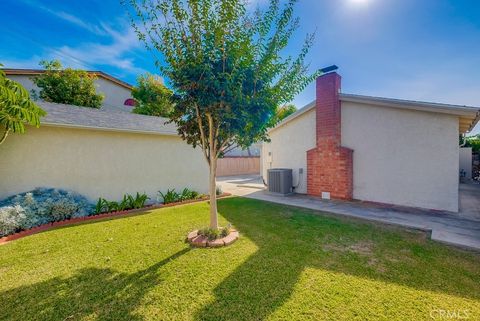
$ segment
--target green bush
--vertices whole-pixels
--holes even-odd
[[[144,207],[146,202],[149,198],[145,193],[141,194],[137,192],[135,196],[129,194],[125,194],[120,202],[112,201],[108,201],[103,198],[99,198],[95,207],[95,213],[98,214],[106,212],[122,211],[126,210],[142,208]]]
[[[161,197],[164,204],[166,204],[184,201],[189,200],[196,199],[202,196],[202,195],[195,191],[191,190],[185,187],[181,193],[177,193],[174,189],[168,189],[166,193],[162,193],[160,190],[158,193],[160,197]]]
[[[215,239],[226,237],[230,232],[230,227],[225,227],[217,229],[214,229],[209,227],[207,228],[199,229],[198,234],[207,237],[209,241],[217,240]]]

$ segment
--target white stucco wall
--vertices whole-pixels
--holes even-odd
[[[131,111],[133,107],[124,105],[125,100],[131,97],[131,91],[128,89],[110,81],[103,78],[98,77],[95,81],[96,89],[97,93],[104,95],[104,99],[102,104],[102,108],[112,110],[119,110],[129,112]],[[20,75],[8,75],[7,77],[21,84],[30,92],[34,90],[38,93],[39,89],[33,82],[31,79],[32,76]]]
[[[470,147],[464,147],[460,148],[459,160],[459,164],[460,164],[459,170],[464,170],[465,172],[465,178],[467,179],[471,179],[472,177],[472,148]]]
[[[315,120],[315,109],[313,109],[271,131],[269,135],[271,139],[271,143],[263,143],[262,147],[261,168],[264,179],[267,180],[267,170],[271,168],[289,168],[293,169],[293,184],[297,185],[300,177],[300,184],[294,191],[298,193],[307,193],[307,181],[306,172],[307,166],[306,151],[315,147],[316,143],[315,133],[316,129]],[[303,169],[303,174],[299,176],[299,169]],[[271,152],[271,158],[267,155]]]
[[[146,192],[154,201],[158,191],[173,188],[179,190],[187,187],[203,193],[208,193],[208,167],[199,149],[194,149],[182,141],[179,137],[63,128],[44,126],[40,128],[28,128],[26,135],[12,134],[0,147],[0,199],[18,193],[28,191],[36,187],[52,187],[68,189],[82,194],[93,200],[102,197],[112,200],[118,200],[126,193]]]
[[[370,106],[362,104],[342,102],[342,145],[354,150],[353,158],[354,188],[353,195],[356,199],[441,210],[458,211],[458,197],[459,149],[458,144],[459,122],[458,117],[443,114],[404,110],[396,108]]]

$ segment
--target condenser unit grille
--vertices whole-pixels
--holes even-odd
[[[285,195],[292,193],[292,169],[276,168],[278,169],[268,169],[268,191],[272,193],[276,193],[280,194]]]

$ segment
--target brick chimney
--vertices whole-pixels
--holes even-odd
[[[341,146],[341,104],[339,95],[341,86],[341,77],[336,73],[328,73],[317,78],[316,85],[316,146],[314,149],[307,151],[307,194],[321,197],[323,193],[328,193],[332,199],[341,199],[348,200],[353,198],[353,150]]]

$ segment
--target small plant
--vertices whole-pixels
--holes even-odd
[[[208,228],[204,228],[204,229],[199,230],[198,234],[207,237],[209,241],[210,240],[212,241],[218,239],[220,235],[220,233],[219,229]]]
[[[176,189],[168,189],[166,193],[165,194],[160,191],[159,192],[159,193],[163,200],[163,203],[166,204],[177,202],[181,200],[181,195],[178,194],[175,190]]]
[[[150,198],[144,193],[141,194],[137,192],[135,196],[129,194],[125,194],[120,202],[111,201],[107,201],[107,200],[103,198],[99,198],[95,207],[95,213],[98,214],[106,212],[121,211],[133,209],[144,208],[146,201]]]
[[[216,188],[216,195],[218,196],[223,194],[223,193],[222,189],[220,185],[217,185]]]
[[[131,203],[128,197],[129,195],[125,194],[120,202],[118,202],[118,206],[117,210],[120,211],[128,210],[129,209],[134,208],[130,206],[130,202]]]
[[[95,214],[98,214],[103,213],[108,211],[108,202],[107,200],[103,198],[99,198],[96,204],[95,209]]]
[[[196,199],[198,197],[199,193],[195,191],[191,190],[185,187],[181,194],[181,196],[180,196],[182,201],[187,200]]]
[[[148,194],[143,193],[141,194],[137,192],[135,197],[133,201],[133,208],[142,208],[144,207],[147,200],[150,199],[147,195]],[[130,194],[129,197],[129,198],[133,198]]]
[[[225,237],[230,234],[230,227],[224,227],[220,229],[220,235],[222,238]]]
[[[200,198],[199,197],[201,196],[198,192],[191,190],[187,188],[184,188],[181,193],[177,193],[174,189],[168,189],[166,193],[162,193],[160,190],[158,193],[160,197],[158,198],[162,198],[164,204],[166,204],[183,201]]]
[[[198,231],[198,235],[201,235],[206,237],[211,241],[216,240],[216,239],[225,237],[230,234],[230,225],[226,226],[228,227],[225,227],[217,229],[209,228],[211,227],[201,229]]]

